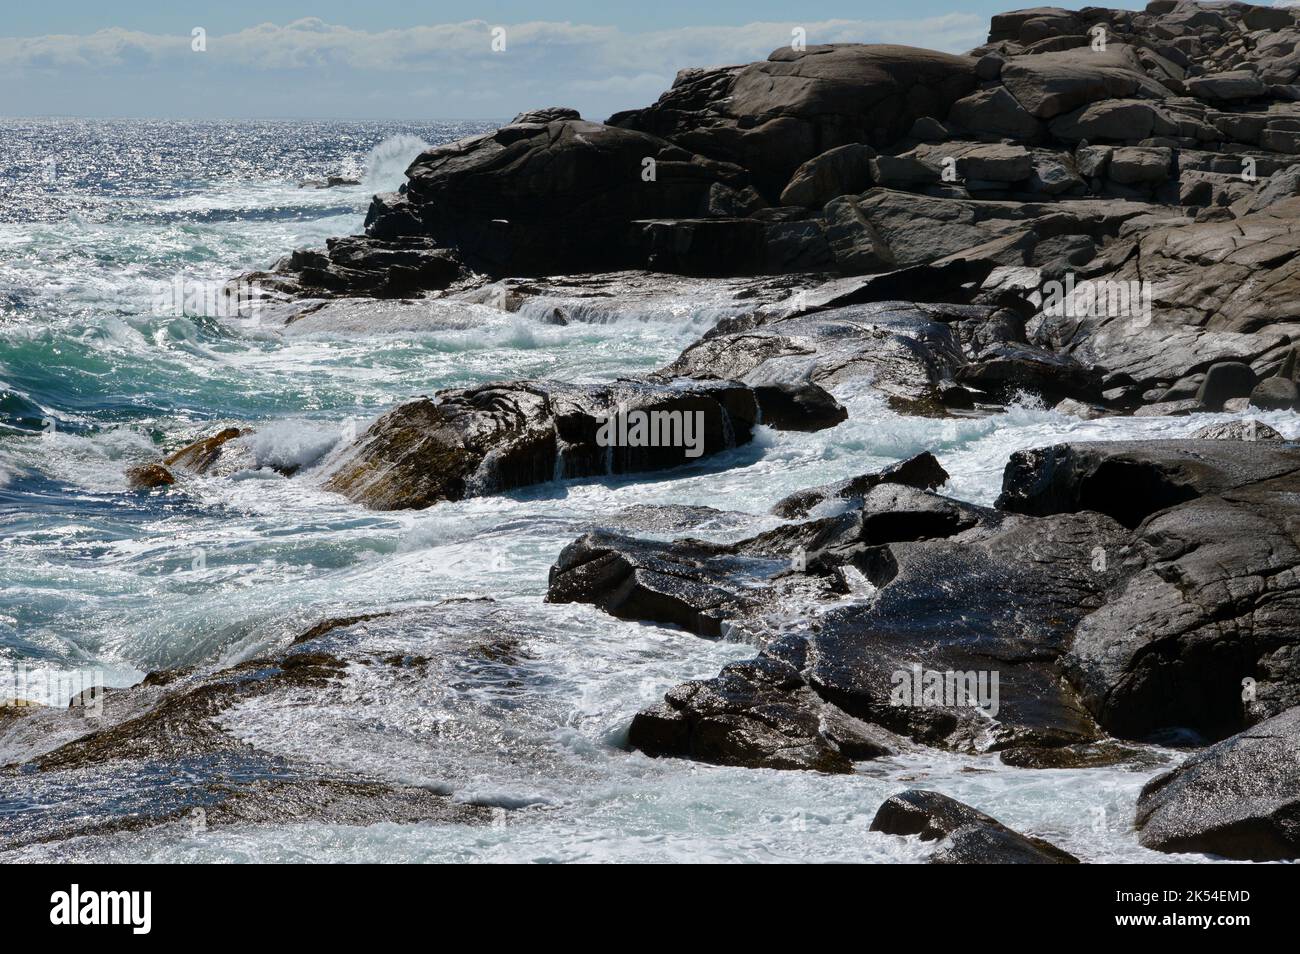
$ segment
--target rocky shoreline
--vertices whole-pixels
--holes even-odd
[[[849,44],[778,50],[758,64],[683,70],[657,103],[594,124],[561,107],[522,114],[501,130],[422,153],[399,193],[375,196],[365,230],[244,277],[285,335],[448,308],[495,307],[559,325],[588,319],[585,303],[687,288],[719,295],[725,314],[698,340],[660,370],[601,384],[516,380],[413,397],[340,442],[312,472],[320,486],[372,511],[416,509],[558,481],[665,472],[751,443],[759,429],[816,432],[845,422],[853,394],[872,393],[896,413],[941,418],[996,414],[1024,394],[1079,418],[1228,411],[1242,418],[1184,440],[1062,443],[1013,453],[993,508],[948,497],[940,450],[772,502],[777,527],[727,543],[661,537],[669,519],[591,529],[556,556],[546,602],[589,604],[612,616],[750,644],[755,656],[676,687],[630,722],[627,746],[648,755],[751,768],[849,773],[860,763],[929,747],[1039,770],[1151,763],[1151,742],[1192,753],[1143,789],[1133,823],[1143,847],[1256,861],[1300,858],[1296,719],[1300,717],[1300,450],[1251,414],[1300,407],[1300,16],[1285,8],[1154,0],[1143,12],[1038,8],[994,16],[987,44],[962,57],[905,47]],[[336,683],[360,666],[400,679],[469,658],[508,668],[522,653],[508,620],[487,601],[328,620],[273,653],[213,672],[166,672],[106,696],[106,724],[87,732],[61,712],[6,713],[29,747],[17,773],[104,772],[105,759],[187,768],[204,782],[174,804],[150,807],[131,824],[168,824],[202,808],[210,821],[488,821],[491,813],[426,790],[314,770],[232,741],[222,714],[262,695]],[[936,792],[907,791],[884,802],[872,829],[939,842],[933,862],[1075,863],[1080,859]],[[249,469],[248,429],[234,426],[129,473],[136,488],[170,488]],[[685,422],[674,440],[610,443],[600,432],[615,415]],[[67,838],[97,828],[80,817],[54,817],[39,838]],[[437,648],[417,649],[423,627],[440,630]]]

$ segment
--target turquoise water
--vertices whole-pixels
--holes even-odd
[[[1010,451],[1058,440],[1184,435],[1223,415],[1081,422],[1026,404],[981,420],[912,419],[892,414],[868,390],[846,396],[851,420],[818,435],[761,430],[755,443],[683,470],[643,480],[572,482],[403,513],[371,513],[319,489],[312,468],[349,432],[400,401],[447,386],[526,376],[597,382],[662,366],[736,304],[708,284],[650,308],[612,299],[598,321],[557,326],[474,305],[431,310],[417,330],[379,331],[362,321],[289,335],[196,315],[157,315],[152,306],[158,282],[213,282],[269,265],[289,250],[358,231],[372,192],[394,188],[419,149],[486,128],[477,124],[201,124],[0,120],[0,670],[100,668],[108,685],[131,685],[150,670],[180,665],[222,665],[279,645],[321,618],[465,595],[489,595],[513,608],[536,658],[510,711],[459,713],[493,738],[512,731],[548,755],[528,774],[502,765],[493,748],[469,746],[419,778],[465,799],[544,805],[550,810],[503,833],[431,826],[313,827],[266,831],[124,835],[68,850],[85,857],[214,859],[325,858],[909,860],[920,850],[864,830],[882,797],[918,779],[1096,859],[1145,859],[1126,823],[1145,774],[1116,770],[1028,773],[986,761],[937,755],[865,765],[854,779],[711,768],[629,754],[617,745],[634,711],[683,679],[709,675],[750,648],[608,619],[590,608],[544,606],[546,571],[562,547],[586,528],[632,504],[705,504],[747,514],[732,536],[770,525],[769,505],[795,489],[867,471],[928,448],[953,475],[948,493],[990,503]],[[252,708],[240,712],[228,729],[276,752],[410,779],[412,754],[352,725],[321,739],[319,713]],[[253,427],[256,467],[149,496],[128,491],[124,470],[231,424]],[[363,184],[319,190],[299,184],[328,175],[352,175]],[[1300,430],[1294,414],[1271,413],[1260,417],[1291,437]],[[304,466],[291,480],[270,468],[286,462]],[[1100,830],[1090,821],[1099,806],[1109,812]],[[393,726],[418,716],[396,707]]]

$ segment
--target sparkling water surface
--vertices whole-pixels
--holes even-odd
[[[436,718],[463,720],[472,743],[442,759],[419,758],[419,725],[430,706],[406,706],[381,684],[367,687],[370,724],[325,725],[309,703],[290,709],[253,700],[225,715],[226,729],[270,752],[440,787],[462,800],[518,808],[505,828],[434,825],[239,827],[201,833],[155,830],[24,849],[18,857],[141,860],[308,860],[915,861],[929,849],[867,830],[880,800],[905,787],[934,787],[1093,861],[1207,860],[1145,852],[1130,829],[1135,799],[1153,769],[1019,770],[990,759],[934,753],[863,763],[852,777],[722,768],[632,754],[620,747],[633,712],[684,679],[709,676],[752,648],[609,618],[590,607],[544,605],[547,570],[563,546],[602,518],[636,504],[700,504],[752,515],[693,534],[727,540],[774,524],[767,509],[790,491],[867,471],[926,449],[952,474],[946,494],[991,504],[1011,451],[1061,440],[1179,437],[1229,415],[1079,421],[1025,402],[991,418],[938,420],[895,415],[867,390],[850,397],[850,420],[814,435],[760,430],[754,443],[674,472],[635,479],[566,482],[410,512],[372,513],[320,489],[311,472],[344,435],[400,401],[444,387],[529,376],[593,382],[646,371],[670,361],[729,307],[691,294],[650,309],[610,302],[602,321],[556,326],[489,309],[445,309],[415,332],[357,328],[290,335],[204,318],[152,314],[152,289],[177,275],[212,282],[272,263],[290,250],[359,231],[372,193],[395,188],[420,149],[493,127],[486,123],[204,123],[0,119],[0,671],[102,668],[108,685],[127,686],[160,667],[228,664],[280,646],[315,621],[353,611],[427,604],[451,596],[490,596],[513,610],[527,654],[509,700],[449,698]],[[256,428],[257,471],[187,482],[182,492],[130,494],[123,471],[176,445],[233,424]],[[1300,431],[1293,412],[1256,415],[1291,438]],[[301,185],[336,174],[362,183],[322,190]],[[527,759],[502,759],[501,745],[524,746]],[[291,480],[269,466],[304,465]]]

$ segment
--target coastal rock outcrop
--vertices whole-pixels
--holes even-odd
[[[1292,12],[1246,5],[1181,3],[1136,10],[1038,8],[995,16],[986,44],[962,56],[891,45],[839,44],[782,47],[758,63],[682,71],[656,103],[593,123],[562,107],[530,111],[492,133],[435,147],[415,159],[399,192],[375,197],[363,235],[333,240],[325,251],[300,251],[255,278],[269,293],[301,298],[446,296],[489,278],[628,269],[701,276],[800,275],[808,289],[835,275],[871,275],[958,259],[1021,272],[1015,285],[1030,311],[1025,338],[971,361],[964,382],[999,401],[1021,389],[1118,413],[1177,414],[1218,407],[1186,391],[1189,380],[1226,361],[1250,365],[1258,381],[1229,395],[1268,410],[1300,406],[1299,383],[1278,373],[1297,334],[1292,300],[1300,143],[1300,29]],[[1068,276],[1091,293],[1086,307],[1047,308],[1045,286]],[[925,413],[933,368],[917,365],[903,398]],[[990,298],[1009,292],[1004,273]]]
[[[778,668],[786,676],[757,690],[745,689],[730,673],[675,689],[662,706],[634,719],[631,738],[651,754],[689,756],[696,750],[690,729],[721,705],[732,720],[762,720],[775,695],[784,694],[785,705],[812,709],[828,704],[856,719],[923,743],[975,752],[1024,744],[1050,747],[1097,739],[1100,731],[1060,679],[1055,667],[1074,624],[1100,601],[1120,574],[1117,566],[1101,572],[1090,569],[1095,545],[1119,548],[1123,527],[1101,514],[1080,514],[1039,522],[964,504],[901,484],[879,483],[865,494],[860,506],[838,516],[780,528],[733,545],[649,542],[608,534],[586,535],[564,550],[552,571],[547,600],[591,602],[623,617],[682,625],[702,634],[747,639],[764,647],[755,665]],[[785,619],[816,621],[786,631]],[[710,760],[726,761],[726,752],[714,747]]]
[[[1300,858],[1300,707],[1295,707],[1197,753],[1175,769],[1152,780],[1144,788],[1138,801],[1136,823],[1142,845],[1165,852],[1202,852],[1228,858],[1263,861]]]
[[[912,487],[878,481],[841,514],[779,528],[733,544],[643,541],[614,534],[589,534],[564,549],[552,570],[548,600],[589,602],[625,618],[680,625],[702,635],[746,639],[761,648],[753,664],[734,665],[714,679],[688,683],[634,720],[630,739],[647,753],[746,764],[787,764],[775,754],[796,745],[836,752],[831,739],[811,732],[823,706],[915,742],[967,751],[1015,751],[1018,762],[1050,765],[1052,749],[1078,751],[1109,736],[1140,741],[1189,733],[1217,740],[1300,703],[1293,615],[1300,553],[1286,531],[1300,473],[1300,452],[1286,442],[1184,441],[1063,445],[1012,455],[996,511],[972,506]],[[702,749],[695,733],[717,715],[768,739],[772,762],[763,763],[752,745],[732,756],[716,736]],[[775,726],[763,717],[777,701],[788,714]],[[825,768],[825,762],[808,756],[796,767]]]
[[[1291,529],[1297,517],[1296,493],[1300,486],[1300,448],[1274,442],[1160,441],[1061,445],[1012,455],[998,506],[1004,510],[1043,515],[1076,512],[1104,512],[1135,531],[1124,556],[1131,563],[1124,584],[1111,592],[1105,604],[1080,622],[1063,664],[1089,711],[1114,735],[1139,739],[1175,727],[1190,728],[1214,740],[1300,703],[1300,668],[1296,664],[1297,634],[1290,621],[1300,602],[1300,551]]]
[[[397,713],[360,712],[358,697],[374,690],[368,674],[382,674],[391,705],[420,707],[453,672],[457,680],[490,684],[528,660],[530,629],[518,613],[486,600],[461,600],[396,612],[375,611],[324,620],[243,661],[210,669],[187,667],[152,672],[132,688],[100,690],[93,719],[85,705],[35,707],[4,727],[8,764],[0,768],[0,791],[16,808],[0,816],[0,851],[43,843],[167,827],[187,833],[244,825],[417,823],[486,825],[505,810],[456,800],[448,795],[447,779],[456,777],[464,743],[435,730],[421,734],[417,744],[422,765],[440,757],[444,764],[437,780],[404,770],[380,775],[357,767],[373,740],[377,719],[397,717]],[[332,747],[300,756],[294,747],[292,722],[274,714],[277,731],[268,735],[247,732],[252,711],[286,712],[310,705],[313,723],[330,731]],[[66,796],[72,786],[100,797],[73,800]],[[387,737],[389,746],[410,745],[398,731]]]

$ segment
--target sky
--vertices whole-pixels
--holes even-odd
[[[423,2],[416,0],[226,0],[218,3],[69,0],[0,0],[0,116],[59,116],[218,119],[251,118],[369,119],[506,119],[523,110],[553,105],[573,106],[591,120],[655,101],[681,67],[749,62],[790,43],[796,26],[806,32],[807,42],[891,42],[961,53],[985,41],[990,15],[1017,6],[1004,0],[797,0],[550,0],[546,4],[498,0]],[[1112,5],[1140,9],[1141,0],[1118,0]]]

